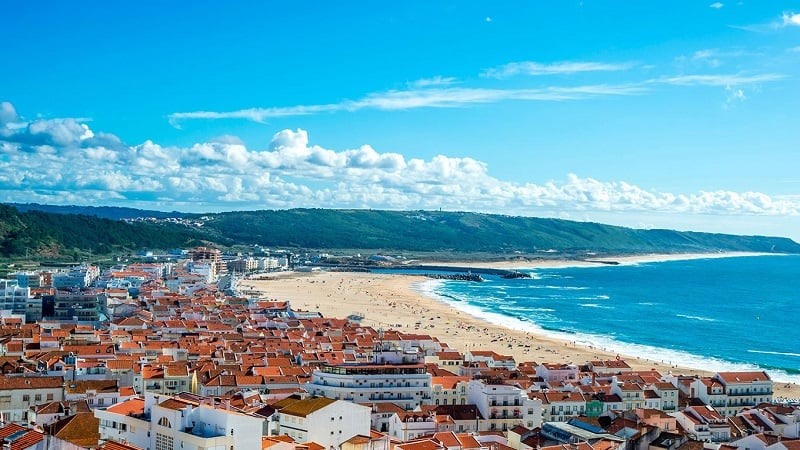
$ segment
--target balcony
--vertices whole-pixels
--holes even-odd
[[[747,392],[727,393],[727,397],[735,397],[758,396],[764,396],[768,395],[769,396],[773,395],[772,390],[768,390],[758,391],[755,390]]]
[[[752,401],[743,401],[739,400],[741,401],[729,401],[727,405],[729,407],[752,407],[756,405],[756,402]]]

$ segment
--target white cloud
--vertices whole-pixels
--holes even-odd
[[[694,53],[691,58],[691,61],[697,63],[702,63],[713,68],[719,67],[722,63],[720,58],[720,54],[717,50],[713,49],[706,49],[702,50],[699,50]]]
[[[435,76],[436,77],[427,78],[416,80],[408,84],[411,87],[418,88],[422,88],[434,86],[448,86],[456,83],[457,79],[453,77],[449,77]]]
[[[28,142],[0,126],[4,133],[0,136],[0,195],[5,201],[94,204],[122,204],[153,208],[205,210],[304,207],[336,207],[410,209],[446,209],[536,215],[574,212],[578,214],[613,213],[672,213],[687,214],[793,216],[800,214],[800,200],[793,198],[779,198],[756,192],[734,192],[725,190],[691,193],[654,192],[624,181],[604,181],[570,174],[565,180],[534,183],[513,182],[492,176],[488,164],[473,158],[439,155],[429,159],[407,158],[399,153],[382,152],[366,144],[353,149],[335,150],[312,143],[308,132],[302,129],[278,131],[265,149],[255,149],[230,136],[185,147],[165,146],[149,141],[136,145],[125,145],[107,135],[82,126],[67,134],[66,139],[49,136],[36,142]],[[44,133],[62,134],[63,121],[54,118],[52,122],[38,124]]]
[[[0,102],[0,125],[14,122],[18,120],[18,116],[15,109],[13,105],[9,102],[3,101],[5,102]]]
[[[762,83],[781,80],[786,78],[786,75],[775,73],[767,73],[765,74],[750,75],[738,74],[706,74],[684,75],[660,78],[649,80],[649,83],[657,83],[684,86],[719,86],[723,87]]]
[[[724,7],[724,4],[720,2],[715,2],[711,4],[708,6],[714,9],[720,9]]]
[[[739,88],[734,88],[730,86],[726,88],[726,101],[724,105],[725,108],[729,108],[738,103],[744,102],[747,98],[743,89]]]
[[[740,25],[728,25],[732,28],[738,29],[751,32],[762,33],[773,33],[788,27],[800,26],[800,13],[790,12],[783,12],[781,16],[774,20],[769,22],[763,23]]]
[[[669,76],[622,84],[593,84],[520,88],[475,87],[452,86],[458,82],[455,78],[438,76],[418,80],[408,83],[409,88],[369,93],[356,100],[347,99],[336,103],[251,108],[229,111],[196,111],[171,113],[168,117],[170,123],[178,129],[183,121],[197,119],[215,120],[222,119],[243,119],[261,123],[270,119],[326,113],[372,110],[392,111],[422,108],[461,108],[475,105],[511,101],[564,101],[585,100],[599,97],[639,95],[649,92],[653,84],[663,84],[687,86],[731,86],[776,81],[786,78],[784,74],[772,73],[750,75],[739,73],[735,74],[704,74]],[[485,70],[481,75],[490,78],[502,79],[517,74],[536,75],[625,70],[635,67],[634,63],[573,62],[546,63],[516,62]],[[676,59],[681,63],[696,62],[715,68],[721,65],[720,56],[742,56],[742,51],[722,53],[715,49],[697,50],[691,57],[682,56]],[[654,66],[640,66],[650,69]]]
[[[630,69],[636,65],[630,62],[622,63],[610,63],[583,61],[568,61],[549,63],[542,63],[531,61],[524,61],[520,62],[513,62],[497,67],[485,69],[480,75],[489,78],[506,78],[517,75],[529,75],[533,76],[546,75],[555,75],[572,74],[584,72],[594,72],[621,71]]]
[[[781,17],[782,21],[782,26],[786,27],[787,26],[800,26],[800,13],[784,12]]]
[[[643,93],[647,90],[641,86],[629,85],[588,85],[568,87],[554,87],[523,89],[495,89],[485,88],[439,87],[429,83],[430,88],[415,88],[404,90],[394,90],[369,94],[358,100],[347,100],[339,103],[315,105],[304,105],[285,107],[251,108],[242,110],[218,112],[212,111],[180,112],[168,115],[170,123],[177,127],[182,120],[195,119],[246,119],[256,122],[263,122],[271,118],[307,115],[327,112],[348,111],[352,112],[366,109],[390,111],[423,108],[455,108],[478,104],[513,100],[532,101],[556,101],[579,100],[601,96],[634,95]]]

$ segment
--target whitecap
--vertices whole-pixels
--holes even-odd
[[[715,322],[718,320],[716,319],[707,317],[690,315],[678,314],[676,314],[676,317],[680,317],[694,320],[710,322]]]

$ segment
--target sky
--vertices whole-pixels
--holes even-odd
[[[787,236],[800,241],[800,2],[726,1],[585,1],[545,2],[414,1],[385,3],[351,1],[219,2],[17,2],[5,6],[0,23],[0,202],[123,206],[168,211],[207,212],[305,207],[446,210],[563,218],[637,227]]]

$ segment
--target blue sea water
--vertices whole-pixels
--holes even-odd
[[[656,262],[614,266],[610,265],[522,270],[533,274],[533,279],[505,279],[488,275],[484,283],[432,280],[417,286],[420,290],[464,311],[512,328],[548,333],[558,337],[628,355],[709,370],[765,369],[778,381],[800,381],[800,255],[719,258]]]

